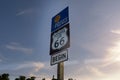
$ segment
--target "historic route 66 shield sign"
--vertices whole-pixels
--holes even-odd
[[[56,31],[52,33],[51,32],[51,37],[50,50],[50,55],[56,54],[55,53],[67,48],[70,46],[70,36],[69,23],[63,26],[63,27]]]

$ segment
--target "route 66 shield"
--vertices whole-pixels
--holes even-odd
[[[50,49],[50,55],[52,55],[60,51],[69,47],[70,47],[70,36],[69,23],[63,26],[63,27],[56,31],[52,33],[51,32],[51,36]]]

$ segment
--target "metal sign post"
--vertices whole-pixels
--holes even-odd
[[[60,62],[59,64],[58,62],[57,69],[57,79],[60,80],[64,80],[64,62]]]

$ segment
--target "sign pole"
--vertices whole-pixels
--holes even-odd
[[[60,62],[59,64],[58,62],[57,69],[57,79],[60,80],[64,80],[64,62]]]

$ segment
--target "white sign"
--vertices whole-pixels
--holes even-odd
[[[51,55],[51,65],[57,64],[57,63],[68,60],[68,51],[66,50],[63,51],[54,55]]]
[[[68,24],[64,26],[58,30],[52,33],[51,34],[51,38],[50,51],[50,55],[54,55],[53,54],[63,50],[69,47],[70,46],[70,42],[69,31],[69,24]]]
[[[68,38],[67,34],[66,31],[67,33],[67,28],[66,27],[57,32],[53,34],[52,39],[53,39],[52,48],[53,50],[58,49],[59,49],[64,46],[65,46],[66,42],[67,44]]]

